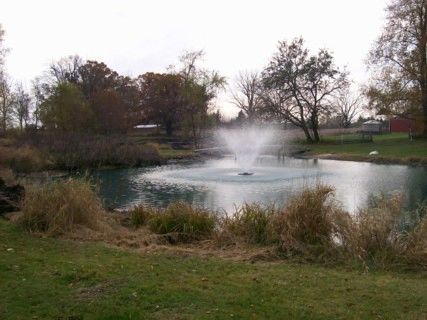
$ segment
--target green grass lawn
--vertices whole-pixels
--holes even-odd
[[[190,157],[194,154],[193,150],[189,149],[173,149],[170,145],[166,144],[159,144],[159,151],[162,158],[167,159],[173,159],[186,157]]]
[[[264,262],[250,263],[153,252],[145,254],[106,247],[102,244],[82,243],[46,238],[36,238],[0,219],[0,319],[427,319],[427,274],[363,273],[339,268],[333,269],[319,266],[290,263],[285,261],[272,263]]]
[[[182,142],[182,138],[175,136],[169,137],[165,135],[157,134],[149,134],[142,132],[135,131],[137,132],[130,133],[128,137],[131,141],[140,144],[150,143],[154,143],[158,145],[159,151],[162,158],[167,160],[170,159],[185,158],[190,157],[194,155],[193,149],[182,149],[184,148],[175,149],[171,147],[171,143],[176,142]]]
[[[319,144],[308,145],[309,150],[316,154],[324,154],[328,153],[343,154],[363,156],[368,156],[369,152],[376,150],[379,152],[379,156],[385,157],[404,158],[416,157],[427,158],[427,139],[422,139],[410,141],[407,134],[403,133],[394,133],[375,136],[374,135],[372,143],[355,143],[339,144],[340,136],[328,136],[322,137],[322,142]],[[353,135],[349,136],[346,136],[345,139],[351,139]]]

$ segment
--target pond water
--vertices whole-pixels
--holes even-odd
[[[99,191],[106,204],[113,208],[124,209],[140,203],[162,207],[180,199],[213,210],[223,209],[229,211],[245,202],[282,205],[292,196],[306,187],[321,183],[329,184],[336,188],[336,196],[346,209],[353,211],[360,207],[368,205],[372,197],[393,192],[402,192],[405,198],[405,203],[408,208],[414,207],[416,203],[427,199],[427,168],[398,165],[381,165],[361,162],[290,158],[280,159],[270,156],[260,156],[251,170],[253,175],[239,176],[240,168],[232,156],[220,159],[210,160],[200,163],[174,164],[156,167],[107,170],[95,172],[94,177],[99,184]]]

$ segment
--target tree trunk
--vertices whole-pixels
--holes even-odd
[[[317,126],[312,128],[315,142],[320,142],[320,135],[319,135]]]
[[[307,142],[311,143],[313,142],[313,138],[312,138],[308,129],[305,125],[302,125],[301,127],[304,132],[304,133],[306,137]]]
[[[423,128],[422,135],[425,137],[427,137],[427,88],[424,88],[422,98],[423,117]]]
[[[173,132],[173,128],[172,123],[171,121],[167,121],[165,125],[166,133],[167,136],[172,136]]]
[[[314,137],[315,142],[320,142],[320,137],[318,131],[318,126],[319,128],[318,122],[318,118],[317,111],[313,111],[313,113],[310,120],[311,120],[311,125]]]
[[[421,64],[420,63],[421,79],[421,83],[422,105],[423,127],[422,135],[427,138],[427,3],[424,2],[421,23],[421,39],[419,49]]]

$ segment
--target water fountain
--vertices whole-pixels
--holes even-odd
[[[254,174],[253,169],[254,164],[266,145],[273,139],[273,133],[271,130],[261,129],[253,127],[247,127],[249,128],[237,129],[224,129],[217,132],[217,139],[219,144],[225,144],[227,149],[233,154],[240,170],[237,174],[243,176],[250,176]]]

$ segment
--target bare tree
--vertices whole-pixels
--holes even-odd
[[[6,132],[7,127],[11,122],[13,118],[13,114],[14,98],[13,92],[11,90],[9,80],[6,74],[0,71],[0,125],[2,132]]]
[[[335,111],[340,119],[340,123],[343,128],[348,128],[354,121],[361,111],[363,102],[363,96],[361,93],[353,92],[349,86],[348,87],[344,87],[337,91],[333,103]]]
[[[179,64],[176,71],[173,66],[169,69],[172,73],[180,76],[183,81],[180,97],[183,110],[184,111],[183,124],[190,129],[193,140],[194,146],[198,148],[203,131],[208,125],[209,119],[208,115],[213,103],[219,92],[224,88],[226,81],[218,72],[203,68],[198,64],[203,60],[204,54],[204,50],[198,51],[190,51],[185,53],[179,57]]]
[[[14,96],[15,96],[14,103],[14,114],[19,123],[20,128],[21,132],[25,126],[26,127],[29,119],[30,113],[31,96],[24,90],[22,83],[19,83],[16,87],[15,93]]]
[[[332,111],[331,100],[336,91],[347,85],[347,74],[335,66],[332,55],[325,49],[320,50],[316,55],[311,55],[304,45],[303,38],[295,39],[290,43],[279,42],[278,52],[273,57],[263,75],[263,82],[267,92],[267,102],[264,108],[270,113],[276,116],[281,121],[287,121],[300,128],[304,131],[307,141],[320,141],[319,131],[319,120],[322,116],[326,116]]]
[[[52,85],[56,85],[63,82],[68,82],[76,84],[79,80],[80,77],[79,72],[79,68],[83,65],[84,61],[80,56],[76,55],[70,55],[70,56],[63,58],[58,61],[53,63],[50,65],[46,75]]]
[[[235,81],[236,91],[231,91],[232,99],[232,103],[245,113],[248,119],[249,123],[253,123],[256,119],[263,102],[262,93],[262,87],[260,75],[256,72],[252,72],[244,71],[245,72],[240,72]]]
[[[4,39],[5,31],[0,23],[0,71],[3,70],[3,66],[5,61],[5,57],[8,51],[9,51],[8,48],[4,47]]]
[[[49,95],[49,91],[48,84],[45,83],[40,77],[36,77],[32,82],[32,94],[34,102],[33,107],[34,105],[34,109],[32,113],[33,114],[32,116],[36,130],[39,126],[40,118],[40,111],[42,103],[47,99]]]

